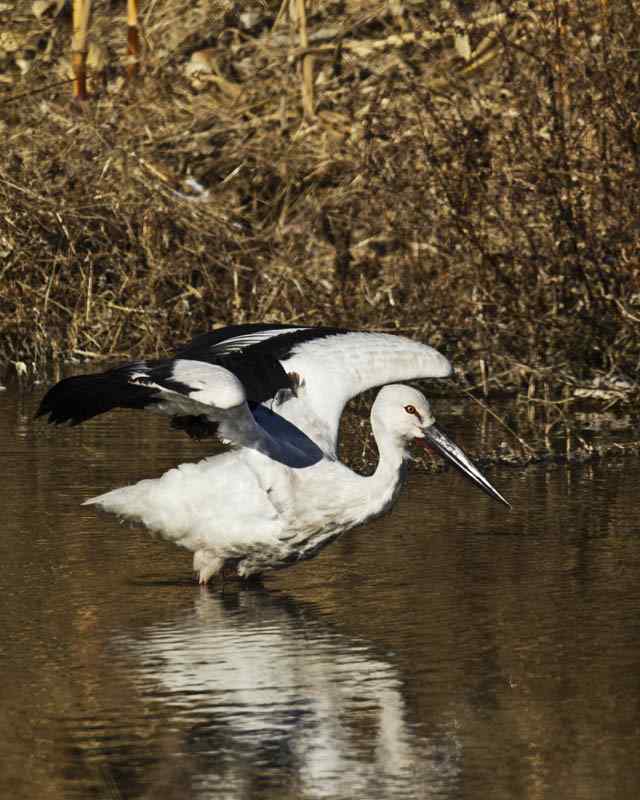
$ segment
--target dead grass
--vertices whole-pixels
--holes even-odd
[[[22,361],[36,374],[61,360],[161,353],[197,331],[233,321],[301,321],[407,332],[443,349],[461,369],[461,381],[483,393],[514,392],[539,403],[570,403],[580,395],[611,403],[637,397],[640,307],[638,199],[640,195],[640,82],[634,55],[640,33],[640,12],[631,0],[577,3],[501,3],[453,4],[448,14],[425,11],[423,3],[308,2],[236,4],[229,2],[159,0],[140,5],[144,50],[140,77],[128,87],[123,80],[126,49],[125,3],[95,3],[91,34],[96,65],[89,103],[73,106],[67,85],[30,95],[64,73],[70,34],[68,17],[36,20],[27,13],[3,12],[22,49],[0,52],[0,67],[8,87],[0,109],[4,153],[0,170],[0,364]],[[19,77],[19,56],[31,53],[30,68]]]

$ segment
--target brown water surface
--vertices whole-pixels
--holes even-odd
[[[10,798],[368,798],[569,798],[635,800],[640,784],[640,523],[637,515],[640,469],[636,460],[569,468],[491,469],[488,475],[515,506],[510,513],[450,472],[427,476],[415,474],[393,514],[346,535],[309,563],[269,576],[262,589],[202,589],[192,583],[190,554],[80,506],[82,499],[208,453],[209,445],[187,441],[151,415],[120,412],[77,429],[51,429],[31,421],[38,396],[0,393],[0,434],[2,533],[0,540],[0,796]],[[477,447],[475,418],[448,414],[443,400],[440,410],[445,426],[464,447]]]

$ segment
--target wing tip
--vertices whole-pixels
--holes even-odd
[[[452,364],[446,357],[441,354],[439,354],[442,361],[442,370],[443,368],[442,374],[438,377],[445,377],[443,378],[449,377],[454,374],[454,369]]]
[[[440,378],[446,378],[451,376],[454,371],[453,366],[447,357],[434,348],[428,345],[425,346],[429,348],[432,362],[432,371],[429,377]]]

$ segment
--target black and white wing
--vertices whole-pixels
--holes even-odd
[[[175,358],[128,363],[102,373],[66,378],[51,388],[42,401],[38,414],[48,416],[50,422],[77,424],[117,407],[157,410],[172,417],[174,425],[194,435],[211,435],[225,418],[228,423],[231,407],[241,409],[258,427],[283,444],[294,442],[306,449],[313,440],[328,455],[335,454],[340,417],[347,400],[370,388],[399,381],[430,377],[447,377],[452,370],[448,360],[433,348],[402,336],[379,333],[356,332],[338,328],[285,325],[250,324],[225,327],[202,335],[178,349]],[[226,392],[237,392],[238,406],[229,406]],[[234,436],[217,433],[242,445],[245,443],[238,430]]]
[[[216,426],[221,422],[242,413],[247,405],[244,389],[241,383],[232,373],[220,366],[200,362],[177,359],[172,361],[131,362],[101,373],[75,376],[64,379],[50,389],[41,402],[37,416],[47,416],[49,422],[57,424],[68,422],[74,426],[117,407],[139,409],[148,409],[174,417],[198,416]]]
[[[359,332],[327,327],[301,327],[281,325],[242,325],[229,327],[199,336],[178,352],[183,357],[193,357],[206,361],[211,359],[218,360],[237,375],[255,402],[276,401],[271,407],[317,441],[329,455],[335,453],[341,414],[348,400],[368,389],[390,383],[429,377],[446,377],[451,374],[451,366],[448,360],[433,348],[402,336],[381,333]],[[322,431],[310,421],[311,417],[322,424]]]
[[[50,422],[58,424],[67,422],[76,425],[116,408],[145,409],[160,411],[173,417],[177,426],[194,434],[188,423],[189,419],[202,416],[194,405],[183,399],[208,384],[214,394],[217,385],[223,393],[228,386],[223,377],[229,373],[244,392],[243,398],[250,406],[271,400],[281,391],[294,388],[296,379],[289,375],[279,359],[289,353],[292,345],[308,339],[337,333],[340,329],[326,328],[307,328],[284,325],[255,325],[232,325],[201,335],[177,349],[175,357],[162,359],[129,362],[100,373],[65,378],[51,388],[42,400],[37,416],[46,416]],[[216,366],[219,370],[203,371],[202,364]],[[202,434],[207,435],[206,426],[203,421]],[[198,362],[201,367],[187,366]],[[278,340],[275,348],[271,340]]]
[[[249,406],[243,384],[232,372],[220,365],[181,358],[169,361],[155,362],[132,362],[99,374],[75,376],[63,380],[50,389],[42,401],[36,416],[47,415],[50,422],[78,424],[92,417],[116,407],[145,408],[170,416],[178,428],[184,428],[193,435],[194,427],[208,435],[215,434],[224,442],[256,450],[279,462],[295,467],[308,466],[323,457],[319,448],[289,424],[286,433],[291,435],[276,439],[257,422]]]

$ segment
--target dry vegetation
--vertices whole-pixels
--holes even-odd
[[[90,36],[91,97],[85,104],[72,104],[69,85],[70,11],[61,1],[35,17],[31,3],[0,3],[0,138],[0,369],[20,360],[36,373],[63,359],[156,354],[204,329],[233,321],[302,321],[408,332],[443,349],[462,369],[462,385],[518,393],[535,401],[566,404],[586,395],[612,402],[636,398],[640,348],[640,224],[640,78],[636,57],[640,31],[640,4],[630,0],[498,2],[247,2],[220,0],[150,0],[139,5],[144,50],[139,77],[126,84],[125,0],[95,1]]]

